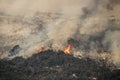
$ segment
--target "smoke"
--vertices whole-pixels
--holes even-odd
[[[13,1],[5,0],[1,0],[1,6],[0,6],[2,10],[4,7],[4,10],[6,13],[15,15],[16,13],[16,15],[20,14],[24,14],[29,15],[33,14],[37,11],[44,12],[50,12],[54,13],[55,12],[59,13],[63,13],[70,16],[72,15],[74,17],[75,15],[79,15],[83,13],[82,10],[82,8],[87,7],[90,9],[92,8],[93,10],[93,6],[95,9],[95,2],[98,2],[95,0],[90,0],[92,1],[86,0],[85,1],[79,0],[75,0],[77,1],[71,0],[63,0],[65,1],[59,0],[50,0],[52,1],[46,0],[35,0],[37,1],[31,0],[11,0]],[[90,6],[92,7],[89,7]]]
[[[64,50],[64,49],[68,43],[72,45],[72,51],[73,55],[78,56],[88,56],[94,58],[102,57],[103,58],[110,56],[110,60],[112,60],[112,62],[118,66],[120,65],[120,60],[119,62],[120,56],[120,41],[120,27],[119,29],[120,23],[119,24],[120,19],[119,10],[120,6],[119,5],[120,1],[118,0],[83,0],[51,0],[52,1],[46,0],[11,0],[12,1],[6,0],[0,0],[0,39],[1,37],[0,46],[0,56],[1,58],[8,57],[14,57],[18,56],[29,57],[42,47],[46,48],[45,49],[45,50],[52,49],[56,51],[60,50]],[[20,45],[19,46],[16,51],[14,50],[16,45]],[[11,51],[12,49],[12,54],[10,53]]]
[[[111,53],[113,60],[113,61],[115,64],[119,64],[120,66],[119,58],[120,60],[120,36],[119,38],[120,34],[120,31],[110,31],[106,32],[106,33],[104,41],[104,44],[107,45],[109,44],[109,50]]]

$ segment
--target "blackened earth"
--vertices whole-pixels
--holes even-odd
[[[0,60],[0,80],[120,80],[120,70],[111,70],[107,65],[106,67],[106,62],[103,60],[98,61],[88,58],[79,59],[74,57],[71,55],[67,55],[60,51],[61,52],[54,52],[50,50],[49,50],[42,53],[33,55],[32,57],[25,59],[21,57],[17,57],[11,60],[8,60],[4,59]]]

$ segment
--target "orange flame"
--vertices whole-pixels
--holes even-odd
[[[68,44],[64,51],[65,54],[70,54],[71,53],[71,49],[73,47],[69,44]]]
[[[44,52],[45,48],[43,47],[40,48],[42,49],[37,50],[36,53],[37,54]]]

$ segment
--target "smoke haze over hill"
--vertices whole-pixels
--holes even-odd
[[[120,1],[118,0],[65,0],[34,0],[0,0],[0,40],[0,57],[2,58],[7,57],[12,55],[12,57],[19,56],[29,57],[39,49],[42,47],[45,47],[45,50],[51,49],[56,50],[64,50],[64,49],[69,42],[72,46],[72,53],[76,56],[80,55],[84,56],[89,56],[95,58],[101,56],[101,54],[107,55],[107,57],[110,56],[112,62],[119,66],[120,64],[120,60],[119,62],[120,56],[120,13],[119,15],[120,9]],[[16,52],[10,50],[16,45],[19,45]]]

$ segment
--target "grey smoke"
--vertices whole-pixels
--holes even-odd
[[[56,51],[60,50],[64,50],[64,49],[69,42],[72,46],[72,53],[76,56],[82,55],[89,56],[95,58],[102,55],[103,54],[111,56],[111,60],[116,64],[119,65],[120,63],[119,58],[120,60],[120,42],[119,44],[120,38],[120,27],[119,29],[120,23],[120,13],[119,15],[120,9],[119,11],[120,6],[119,5],[120,1],[118,0],[83,0],[66,0],[62,1],[58,0],[35,0],[37,1],[31,0],[10,0],[12,1],[6,0],[0,0],[0,40],[0,57],[2,58],[6,57],[10,54],[9,52],[15,45],[19,45],[22,49],[20,49],[18,54],[14,56],[19,56],[28,57],[35,53],[36,51],[42,47],[45,47],[46,51],[48,49],[52,49]]]

